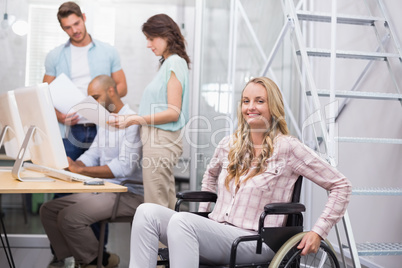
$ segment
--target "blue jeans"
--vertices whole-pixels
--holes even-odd
[[[63,141],[67,156],[69,156],[73,160],[75,160],[89,148],[93,141],[97,133],[96,125],[92,124],[88,126],[82,124],[79,124],[67,127],[67,138],[63,139]]]

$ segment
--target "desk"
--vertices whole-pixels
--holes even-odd
[[[127,192],[127,187],[105,181],[104,185],[97,186],[91,185],[85,185],[81,182],[71,182],[55,179],[55,181],[43,182],[21,182],[11,176],[11,171],[0,171],[0,193],[6,194],[21,193],[72,193],[95,192]],[[7,258],[9,261],[10,267],[15,267],[8,241],[7,235],[5,230],[3,221],[1,215],[0,217],[2,226],[7,246],[5,246],[3,240],[1,240],[6,253]],[[40,173],[32,171],[23,171],[21,175],[24,176],[34,176],[43,177],[44,175]]]
[[[0,193],[5,193],[9,194],[16,193],[71,193],[94,192],[127,192],[127,187],[119,185],[105,181],[104,185],[97,186],[91,185],[85,185],[81,182],[69,182],[61,180],[56,179],[52,182],[21,182],[11,176],[11,171],[0,171]],[[43,174],[32,171],[23,171],[20,175],[25,176],[33,177],[34,176],[41,177],[45,176]]]

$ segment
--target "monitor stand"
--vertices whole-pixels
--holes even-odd
[[[7,131],[11,131],[11,128],[7,125],[5,125],[0,135],[0,148],[2,147],[5,137],[7,133]]]
[[[18,180],[24,182],[28,182],[35,181],[39,182],[48,181],[55,181],[54,179],[47,177],[23,177],[23,179],[20,175],[22,168],[24,156],[29,147],[28,148],[29,143],[32,138],[35,131],[36,131],[36,127],[34,126],[30,126],[25,136],[24,140],[17,157],[11,172],[13,177]]]
[[[0,135],[0,148],[2,147],[7,131],[12,131],[12,129],[7,125],[6,124],[2,131]],[[0,171],[11,171],[12,169],[12,167],[8,166],[1,166],[0,169]]]

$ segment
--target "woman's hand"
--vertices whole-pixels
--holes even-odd
[[[111,126],[122,129],[123,128],[125,128],[129,126],[137,124],[138,125],[142,123],[145,123],[142,117],[137,115],[120,115],[112,113],[109,117],[109,121],[107,123]]]
[[[322,238],[316,233],[312,231],[311,231],[307,233],[306,234],[301,241],[297,247],[299,249],[303,249],[301,253],[302,257],[311,253],[315,253],[318,251]]]

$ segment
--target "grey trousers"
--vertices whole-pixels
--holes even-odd
[[[44,228],[56,255],[59,260],[72,256],[74,257],[77,263],[87,264],[97,257],[98,245],[98,241],[93,232],[90,225],[94,223],[111,217],[111,216],[117,193],[78,193],[55,199],[47,202],[42,205],[40,209],[40,217]],[[119,207],[117,212],[117,216],[130,216],[134,215],[136,208],[144,201],[142,196],[127,192],[128,193],[121,193]]]
[[[230,251],[232,243],[237,237],[256,234],[256,231],[245,230],[234,226],[216,222],[212,220],[187,212],[176,212],[170,209],[154,204],[145,203],[139,206],[135,215],[132,226],[130,250],[130,268],[156,268],[158,247],[159,241],[168,246],[169,250],[170,268],[198,268],[200,263],[217,265],[228,264],[230,256]],[[237,263],[248,263],[260,261],[267,261],[273,257],[274,253],[269,247],[263,244],[262,254],[256,254],[256,241],[252,242],[244,242],[239,245],[237,256]]]
[[[178,160],[182,153],[181,131],[172,132],[149,126],[141,126],[141,139],[143,146],[143,151],[142,166],[145,203],[153,203],[174,209],[176,201],[175,180],[173,173],[173,167],[177,164]]]

